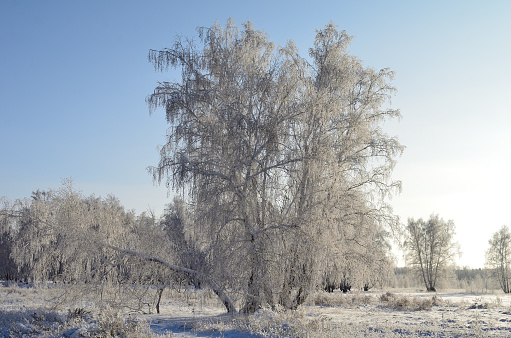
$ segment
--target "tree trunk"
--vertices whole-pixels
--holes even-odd
[[[256,274],[253,270],[248,284],[248,291],[246,296],[247,298],[244,307],[239,311],[247,314],[253,313],[258,310],[261,306],[261,301],[259,295],[259,288],[256,281],[257,277]]]
[[[247,289],[245,304],[240,312],[247,313],[253,313],[262,307],[263,300],[261,299],[262,293],[263,280],[262,273],[262,264],[256,244],[255,236],[251,235],[251,246],[252,244],[251,253],[251,274],[248,282]]]
[[[158,297],[156,305],[157,314],[160,314],[160,303],[162,295],[163,289],[163,287],[158,289]]]

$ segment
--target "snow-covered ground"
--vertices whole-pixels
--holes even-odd
[[[51,299],[57,295],[57,288],[9,285],[0,287],[0,337],[54,336],[75,337],[101,335],[152,337],[156,336],[179,337],[277,337],[282,336],[305,337],[381,337],[409,337],[426,336],[445,337],[488,336],[511,337],[511,296],[496,292],[492,294],[468,294],[456,291],[429,293],[400,290],[365,292],[346,294],[337,293],[331,294],[322,293],[316,296],[313,304],[303,306],[296,311],[274,311],[263,309],[250,316],[231,316],[212,298],[199,291],[194,293],[170,292],[163,301],[161,314],[150,313],[144,314],[123,312],[118,309],[95,308],[91,303],[83,308],[72,305],[52,309]]]

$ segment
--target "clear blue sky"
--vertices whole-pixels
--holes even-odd
[[[0,5],[0,194],[12,199],[30,196],[32,190],[59,187],[61,179],[72,177],[76,186],[86,194],[105,196],[110,193],[118,196],[125,207],[140,212],[150,208],[160,214],[168,201],[166,188],[154,186],[145,168],[158,162],[156,147],[164,142],[166,127],[163,111],[150,116],[144,99],[154,88],[158,80],[178,80],[176,73],[158,74],[147,61],[148,50],[169,47],[176,35],[196,36],[196,26],[210,26],[216,19],[223,25],[230,16],[240,23],[250,19],[258,29],[264,29],[276,43],[283,44],[289,39],[294,40],[304,55],[312,44],[316,30],[331,20],[354,37],[351,53],[361,58],[366,66],[377,68],[389,67],[397,72],[394,85],[399,89],[391,104],[402,111],[403,121],[386,125],[390,134],[397,135],[407,149],[395,168],[394,178],[403,181],[403,193],[392,200],[396,213],[406,222],[407,217],[426,218],[433,212],[455,222],[463,255],[458,264],[482,268],[488,239],[503,224],[511,225],[510,201],[511,143],[511,83],[511,1],[143,1],[27,1],[1,0]]]

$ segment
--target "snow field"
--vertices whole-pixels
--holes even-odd
[[[338,292],[328,293],[318,292],[310,304],[293,311],[262,309],[251,315],[232,316],[225,313],[224,309],[207,290],[165,290],[161,314],[149,313],[131,313],[124,309],[116,309],[106,306],[99,306],[91,301],[60,305],[54,309],[54,301],[61,291],[61,287],[34,286],[28,287],[9,285],[0,288],[0,337],[81,337],[85,336],[170,337],[351,337],[506,337],[511,335],[511,296],[502,293],[488,294],[468,294],[455,291],[433,293],[415,292],[406,290],[342,293]]]

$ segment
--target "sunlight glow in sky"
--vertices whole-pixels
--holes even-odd
[[[76,186],[86,194],[116,195],[125,207],[140,212],[151,208],[159,215],[168,201],[166,188],[154,186],[145,168],[158,162],[157,146],[163,143],[167,127],[162,111],[149,116],[145,98],[154,88],[158,80],[179,80],[178,73],[157,74],[147,60],[148,50],[169,47],[176,35],[196,37],[196,26],[209,26],[217,20],[223,25],[230,16],[239,23],[252,20],[256,28],[265,30],[276,43],[283,45],[289,39],[294,40],[303,55],[312,44],[316,29],[321,28],[331,20],[354,37],[350,51],[375,69],[389,67],[396,72],[395,85],[399,91],[392,101],[392,106],[401,110],[403,120],[385,125],[389,133],[397,136],[407,148],[398,162],[393,177],[403,182],[403,193],[392,200],[395,211],[405,223],[408,218],[428,218],[432,212],[455,222],[463,256],[457,261],[460,266],[483,267],[488,240],[503,224],[510,225],[511,119],[511,20],[511,2],[507,1],[287,1],[94,1],[24,1],[6,0],[0,2],[0,140],[1,148],[0,195],[13,199],[31,196],[31,191],[58,187],[63,178],[73,177]]]

